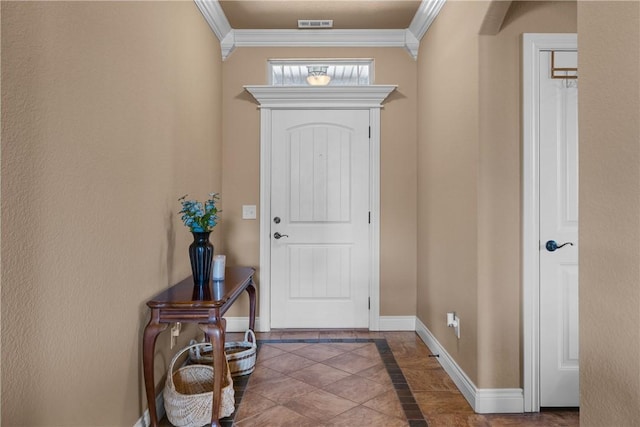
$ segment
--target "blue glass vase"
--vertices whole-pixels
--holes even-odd
[[[189,247],[189,253],[193,277],[195,286],[201,287],[206,285],[210,282],[212,262],[214,247],[209,240],[210,232],[192,232],[194,240]]]

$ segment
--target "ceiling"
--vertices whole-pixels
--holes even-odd
[[[403,47],[416,60],[420,41],[447,0],[194,0],[210,27],[220,42],[222,59],[226,60],[237,47],[282,47],[286,46],[307,47]],[[322,28],[298,29],[298,20],[333,20],[333,29]]]
[[[409,27],[421,4],[421,0],[268,0],[220,0],[220,5],[233,29],[296,29],[298,19],[333,19],[334,29],[404,29]]]

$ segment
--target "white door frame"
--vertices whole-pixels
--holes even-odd
[[[370,302],[369,329],[374,331],[379,330],[380,285],[379,280],[379,269],[380,155],[380,110],[385,99],[397,87],[390,85],[371,85],[367,86],[288,87],[284,86],[247,86],[243,87],[259,102],[261,111],[260,140],[260,261],[258,293],[259,297],[259,319],[256,326],[257,331],[266,332],[270,330],[271,320],[270,306],[271,288],[270,278],[271,248],[270,236],[271,220],[270,196],[271,192],[271,112],[275,109],[354,109],[369,110],[371,131],[370,144],[370,207],[371,215],[370,238]]]
[[[540,311],[539,302],[539,268],[540,264],[539,213],[540,199],[539,176],[539,135],[538,131],[539,119],[538,109],[539,103],[539,55],[541,51],[556,50],[577,50],[577,34],[523,34],[523,166],[522,235],[523,337],[523,378],[524,408],[525,412],[538,412],[540,408],[540,398],[539,375],[540,371],[539,348],[540,333],[539,328]]]

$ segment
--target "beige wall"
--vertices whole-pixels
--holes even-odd
[[[478,200],[478,386],[488,388],[521,387],[520,348],[522,326],[520,305],[521,299],[521,187],[522,131],[521,127],[522,33],[575,33],[577,29],[576,2],[517,1],[512,3],[498,35],[480,37],[480,129]]]
[[[418,273],[418,316],[480,387],[517,387],[519,311],[519,226],[519,92],[519,32],[574,31],[570,4],[520,3],[510,9],[501,33],[494,37],[476,37],[486,5],[449,2],[423,41],[417,67],[401,49],[238,49],[221,69],[219,45],[191,2],[177,3],[1,3],[2,50],[2,135],[1,214],[2,425],[133,425],[146,406],[141,376],[140,336],[147,317],[144,300],[188,273],[188,234],[175,215],[176,197],[186,192],[199,197],[222,186],[222,158],[225,166],[223,194],[224,221],[212,240],[237,263],[258,265],[257,222],[240,221],[240,205],[259,202],[258,164],[259,113],[241,86],[264,82],[266,57],[361,56],[376,57],[378,83],[400,84],[398,96],[382,112],[382,315],[413,315],[414,284]],[[632,425],[637,421],[640,371],[638,264],[640,143],[640,2],[579,2],[577,19],[580,45],[581,225],[581,426]],[[457,309],[462,319],[463,338],[458,344],[444,324],[444,312]],[[169,352],[166,339],[160,338],[157,374],[163,373]],[[223,113],[225,131],[223,158],[221,136]]]
[[[343,49],[329,48],[239,48],[224,62],[223,95],[224,111],[223,164],[232,166],[223,168],[223,181],[225,225],[225,247],[231,263],[259,266],[259,221],[241,220],[241,206],[246,203],[260,205],[260,146],[260,115],[256,101],[242,89],[244,85],[267,84],[267,59],[275,58],[375,58],[375,84],[398,84],[397,92],[390,96],[381,113],[381,250],[380,283],[381,316],[415,315],[416,277],[416,106],[416,63],[403,49],[395,48]],[[229,314],[238,316],[245,304],[237,304]]]
[[[2,252],[0,249],[0,319],[2,318]],[[2,418],[2,398],[1,400],[2,392],[2,362],[0,357],[0,425]],[[2,42],[2,9],[0,6],[0,47]],[[2,203],[2,175],[0,172],[0,207]],[[0,214],[0,248],[2,244],[2,232],[1,234],[2,226],[2,219]],[[0,94],[2,93],[2,67],[0,67]],[[2,354],[2,337],[1,324],[0,327],[0,355]],[[3,126],[0,126],[0,144],[3,139],[2,134],[3,136]],[[0,111],[2,111],[2,97],[0,96]],[[2,160],[2,151],[0,148],[0,165]]]
[[[418,77],[419,97],[418,160],[418,316],[479,388],[521,388],[521,280],[520,276],[521,130],[521,34],[525,32],[576,32],[576,2],[514,2],[506,14],[501,30],[494,36],[478,36],[480,29],[490,6],[489,2],[461,2],[447,2],[421,44]],[[445,321],[447,311],[456,311],[461,320],[462,339],[457,340]]]
[[[190,236],[179,220],[177,198],[187,192],[198,198],[221,188],[221,65],[219,44],[192,2],[2,2],[2,387],[2,425],[132,426],[147,407],[141,373],[141,334],[148,316],[144,301],[190,272],[187,253]],[[164,373],[169,350],[166,337],[158,340],[157,375]]]
[[[640,2],[580,2],[578,6],[578,26],[580,93],[579,104],[580,160],[580,326],[581,402],[580,425],[585,427],[609,425],[635,426],[640,418],[640,286],[640,193],[638,189],[640,181]]]
[[[419,114],[418,142],[418,316],[472,380],[477,380],[477,284],[478,150],[479,104],[478,81],[479,58],[478,51],[478,32],[489,3],[483,2],[447,2],[421,43],[418,64]],[[461,340],[456,340],[454,333],[446,325],[447,311],[456,311],[461,320]]]

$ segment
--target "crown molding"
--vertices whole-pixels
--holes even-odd
[[[338,106],[342,108],[381,108],[383,101],[398,87],[394,85],[339,86],[281,86],[259,85],[248,85],[243,87],[259,102],[261,108],[326,108]]]
[[[289,29],[232,29],[220,5],[218,0],[194,0],[208,24],[221,43],[222,59],[226,60],[236,47],[390,47],[404,47],[413,58],[417,59],[420,41],[436,17],[446,0],[423,0],[408,29],[313,29],[309,30]]]
[[[405,42],[404,47],[413,58],[415,60],[417,60],[420,42],[420,40],[412,33],[410,29],[405,30]]]
[[[226,60],[236,47],[235,34],[236,30],[232,29],[225,37],[225,38],[220,40],[221,52],[222,57],[223,61]]]
[[[301,30],[293,29],[253,30],[247,29],[245,30],[234,30],[236,46],[293,46],[316,47],[337,47],[364,46],[387,47],[403,47],[405,43],[405,30],[388,29],[384,30],[336,29],[332,30],[322,29]]]
[[[208,24],[218,39],[222,42],[232,30],[233,30],[222,9],[218,0],[194,0],[196,5],[203,15]]]
[[[247,30],[232,30],[234,39],[233,46],[229,45],[230,50],[236,47],[404,47],[416,60],[419,46],[419,42],[409,30],[387,29],[369,30],[365,29],[305,30],[290,30],[286,29],[280,30],[275,29],[269,30]],[[225,59],[230,52],[222,52]]]
[[[421,4],[408,29],[415,37],[419,41],[420,41],[431,25],[436,18],[446,1],[447,0],[422,0]]]

